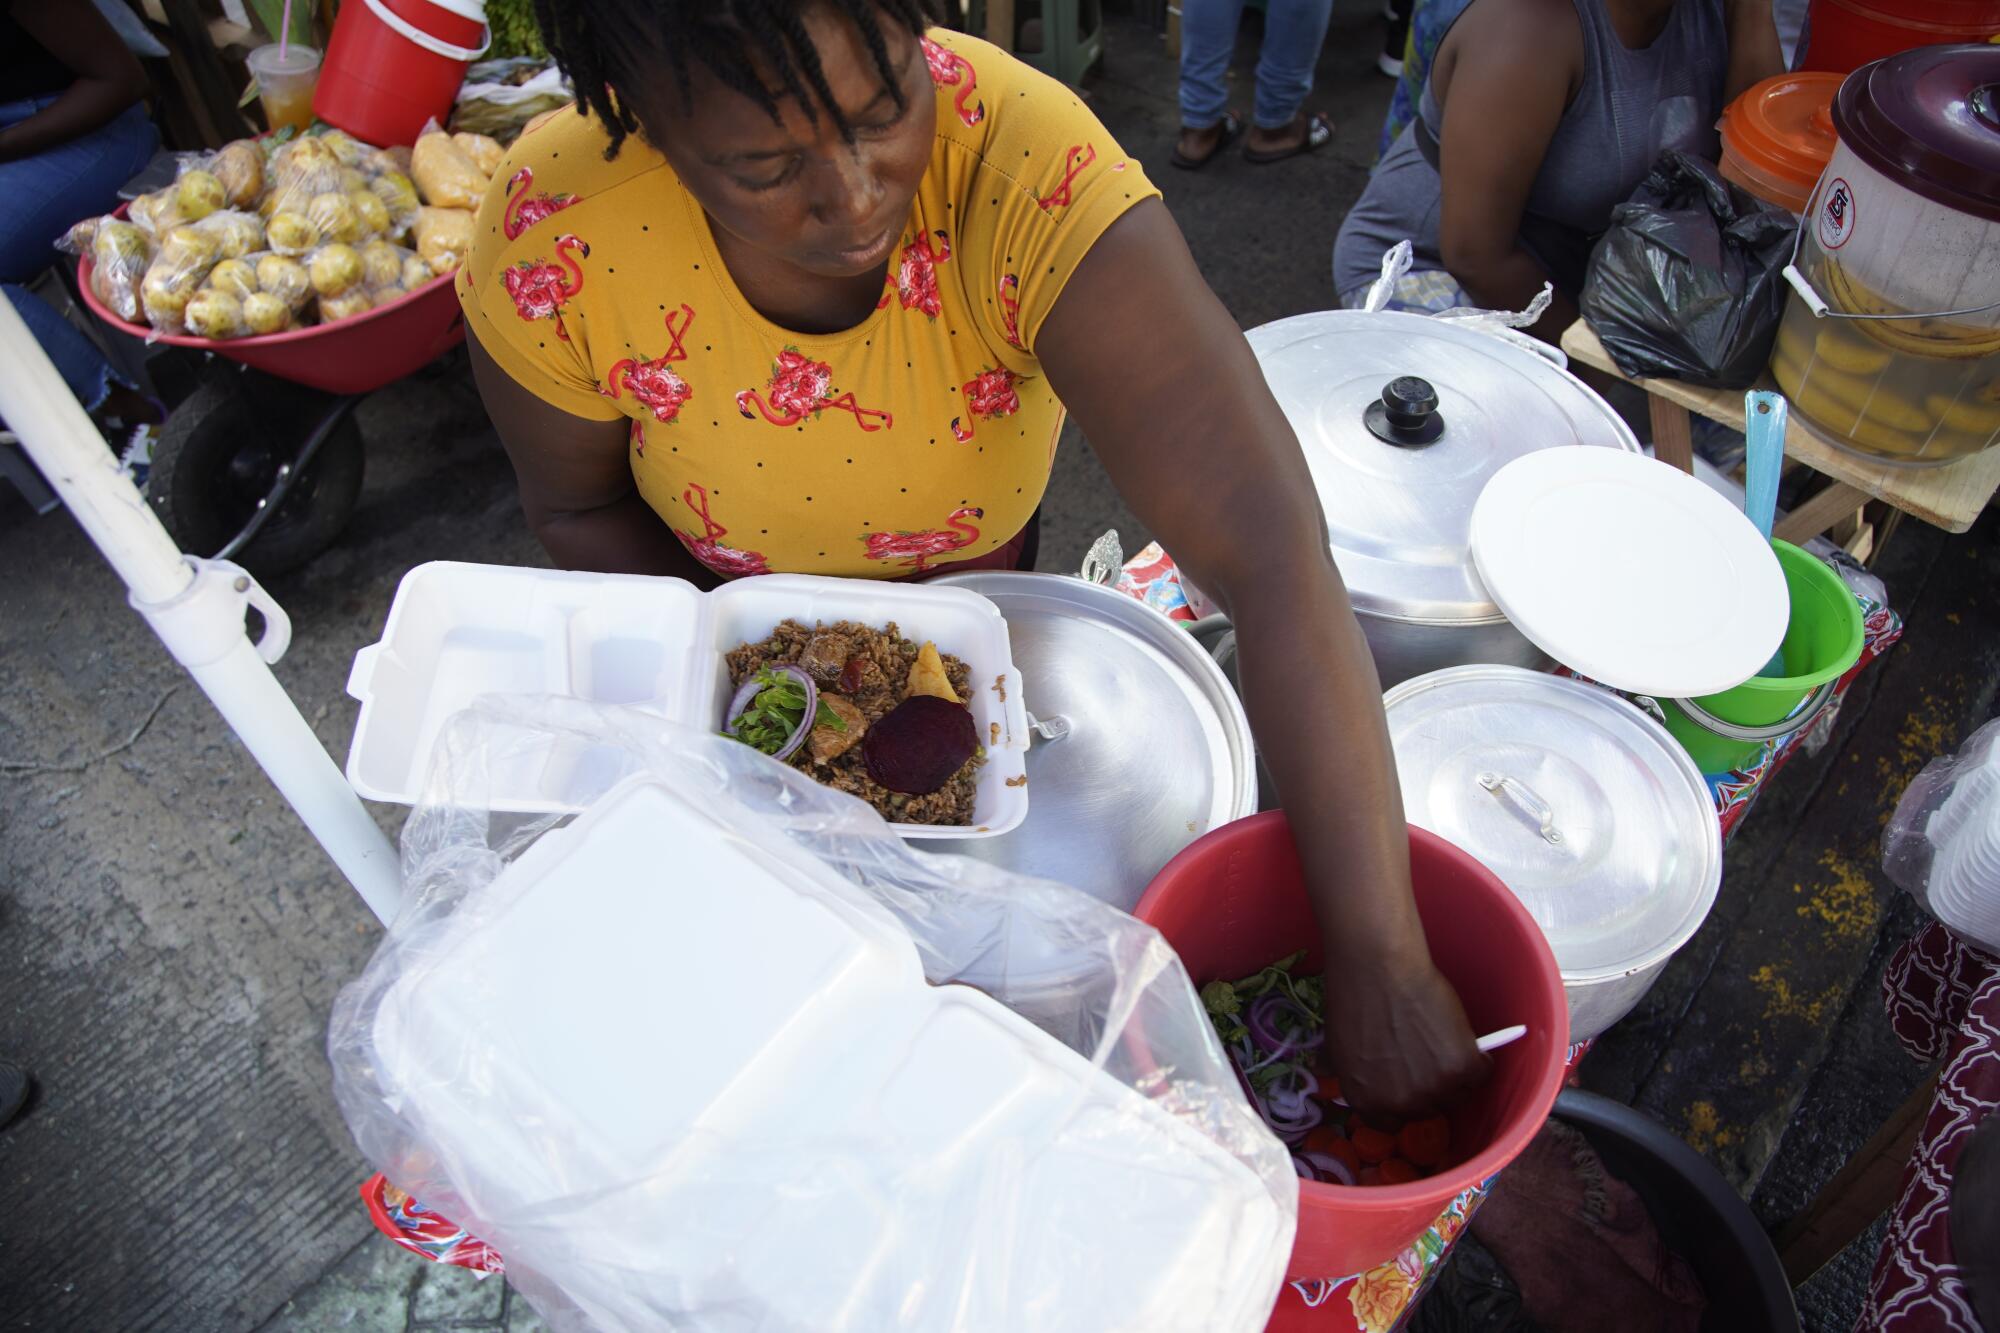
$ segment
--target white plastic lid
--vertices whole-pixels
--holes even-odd
[[[1732,689],[1756,674],[1778,649],[1789,621],[1789,592],[1774,550],[1740,511],[1695,477],[1651,458],[1604,449],[1571,447],[1535,452],[1512,461],[1493,476],[1475,505],[1471,525],[1472,552],[1484,584],[1517,629],[1545,653],[1578,673],[1621,690],[1671,698],[1692,698]]]
[[[1445,669],[1407,681],[1384,696],[1407,819],[1472,854],[1502,879],[1543,927],[1566,982],[1615,978],[1668,956],[1693,934],[1712,907],[1722,874],[1720,825],[1706,783],[1687,753],[1658,722],[1610,692],[1572,679],[1508,666],[1478,665]]]

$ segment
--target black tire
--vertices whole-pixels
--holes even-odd
[[[315,412],[258,412],[236,376],[208,380],[174,411],[157,439],[147,490],[151,505],[177,544],[191,555],[212,556],[241,530],[276,480],[277,468],[295,457],[302,435],[319,418]],[[358,500],[364,471],[364,445],[351,411],[341,419],[276,511],[235,560],[260,577],[287,572],[310,561],[339,537]]]

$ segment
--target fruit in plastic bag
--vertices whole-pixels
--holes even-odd
[[[402,261],[402,270],[399,284],[409,290],[416,290],[431,281],[435,276],[429,265],[420,255],[410,255]]]
[[[373,308],[374,302],[369,292],[363,287],[357,285],[337,296],[322,296],[319,302],[320,315],[324,322],[333,322],[366,312]]]
[[[228,201],[227,194],[220,180],[209,171],[198,169],[182,171],[174,187],[174,201],[181,217],[188,221],[197,221],[225,207]]]
[[[196,292],[186,303],[182,318],[190,332],[210,339],[226,339],[240,336],[245,328],[241,303],[235,296],[210,286]]]
[[[207,285],[212,289],[226,293],[241,301],[260,290],[254,265],[244,259],[231,257],[220,261],[210,273]]]
[[[451,136],[452,141],[474,164],[479,171],[490,179],[496,173],[504,159],[505,151],[498,141],[484,134],[460,132]]]
[[[383,204],[387,212],[398,228],[406,227],[413,223],[421,203],[416,187],[408,175],[400,171],[389,171],[375,178],[370,184],[370,190]]]
[[[263,193],[265,181],[264,156],[257,144],[248,140],[238,140],[226,145],[217,154],[209,169],[223,187],[230,207],[247,208],[253,205]]]
[[[321,241],[320,231],[311,220],[302,214],[291,212],[279,212],[272,217],[266,230],[268,243],[273,251],[285,256],[297,256],[314,249]]]
[[[372,290],[399,284],[402,275],[404,251],[399,247],[385,240],[378,240],[368,242],[360,251],[363,268],[363,281]]]
[[[201,268],[204,274],[220,256],[220,245],[216,236],[193,224],[184,224],[169,231],[160,241],[157,263],[163,263],[178,269]]]
[[[378,309],[397,301],[408,295],[407,290],[398,285],[392,285],[370,291],[372,307]]]
[[[168,264],[157,258],[147,271],[140,285],[141,303],[148,321],[154,328],[171,332],[179,331],[183,326],[185,309],[198,288],[202,275],[200,271]]]
[[[348,196],[338,192],[327,192],[313,198],[308,207],[306,216],[317,229],[323,239],[350,244],[360,239],[362,232],[361,223]]]
[[[274,212],[306,212],[315,198],[326,193],[341,193],[340,166],[330,150],[316,138],[304,137],[281,147],[273,157],[271,170],[272,186],[266,201]]]
[[[381,199],[370,190],[365,188],[348,193],[347,199],[364,235],[387,235],[396,230],[387,208]]]
[[[258,285],[262,292],[272,295],[284,303],[290,311],[301,309],[312,294],[311,278],[304,265],[294,258],[275,254],[260,257],[256,267]]]
[[[308,268],[313,288],[323,298],[340,296],[363,282],[364,270],[363,258],[352,246],[342,243],[335,243],[323,247],[314,253],[308,262]]]
[[[268,334],[284,330],[291,321],[291,308],[279,297],[267,292],[254,292],[242,300],[242,315],[245,326],[252,334]]]
[[[477,206],[488,185],[488,179],[471,157],[432,121],[413,147],[411,173],[425,202],[436,207],[471,209]]]
[[[468,209],[425,207],[420,210],[414,230],[417,251],[434,273],[439,275],[457,271],[471,247],[474,231],[474,215]]]
[[[390,172],[407,173],[410,165],[411,149],[405,145],[396,145],[385,148],[371,149],[360,164],[363,171],[372,176],[379,176]]]
[[[367,189],[369,178],[358,169],[351,167],[342,167],[337,174],[339,192],[348,194]]]
[[[174,187],[168,187],[139,197],[132,202],[127,213],[135,224],[159,236],[184,221],[174,200]]]
[[[350,167],[358,166],[371,150],[347,133],[338,129],[329,129],[317,136],[320,142],[340,165]]]
[[[93,266],[90,282],[94,295],[123,320],[137,321],[143,313],[140,284],[152,261],[153,253],[151,238],[139,226],[106,217],[93,230],[88,244]]]
[[[224,259],[235,259],[262,250],[265,245],[264,225],[252,214],[236,210],[227,210],[208,216],[196,225],[197,229],[214,239],[218,256]]]

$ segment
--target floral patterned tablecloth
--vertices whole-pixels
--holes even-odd
[[[1268,1326],[1268,1333],[1395,1333],[1437,1277],[1444,1258],[1486,1195],[1490,1180],[1457,1196],[1426,1231],[1400,1255],[1364,1273],[1286,1284]],[[1768,745],[1760,761],[1746,770],[1709,780],[1726,839],[1740,823],[1771,775],[1803,745],[1813,744],[1828,734],[1832,717],[1853,678],[1901,637],[1901,620],[1879,600],[1879,585],[1864,573],[1842,569],[1863,604],[1867,641],[1861,658],[1837,687],[1834,703],[1811,730]],[[377,1227],[406,1250],[431,1260],[470,1268],[484,1275],[503,1271],[501,1257],[467,1232],[406,1196],[377,1174],[362,1186],[362,1196]],[[1197,620],[1171,557],[1155,543],[1125,562],[1114,586],[1180,622]],[[1569,1077],[1588,1050],[1586,1044],[1569,1048]]]

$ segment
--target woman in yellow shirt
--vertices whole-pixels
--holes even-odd
[[[776,571],[891,578],[1024,563],[1066,408],[1074,414],[1128,502],[1237,622],[1246,702],[1266,760],[1287,801],[1327,946],[1330,1059],[1355,1105],[1394,1113],[1430,1109],[1484,1072],[1456,995],[1432,965],[1410,895],[1406,837],[1375,670],[1332,561],[1315,492],[1297,442],[1236,326],[1203,281],[1157,191],[1072,93],[985,43],[929,27],[919,0],[539,0],[543,36],[580,99],[520,138],[484,204],[458,286],[480,389],[515,467],[528,520],[558,565],[714,580]]]

